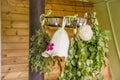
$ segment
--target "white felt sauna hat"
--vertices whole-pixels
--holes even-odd
[[[90,25],[84,24],[86,25],[82,25],[79,29],[78,33],[80,37],[83,41],[87,41],[91,39],[93,35],[93,32]]]
[[[65,26],[66,19],[64,17],[63,19],[62,26],[63,27],[59,28],[58,29],[54,34],[49,44],[47,45],[46,49],[47,50],[43,52],[42,55],[43,57],[56,56],[61,57],[65,57],[65,59],[68,55],[69,41],[68,35],[64,28]]]

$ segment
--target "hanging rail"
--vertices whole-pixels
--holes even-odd
[[[66,26],[64,27],[73,28],[74,28],[76,24],[76,27],[78,27],[82,26],[85,22],[85,20],[88,24],[92,24],[93,23],[92,20],[94,21],[96,19],[93,17],[77,17],[76,20],[70,20],[70,17],[68,16],[66,16],[67,20],[66,22]],[[53,27],[60,27],[62,23],[63,16],[49,16],[45,17],[46,19],[46,24],[45,25]]]

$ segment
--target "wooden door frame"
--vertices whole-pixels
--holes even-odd
[[[115,27],[113,22],[111,13],[109,3],[114,1],[118,1],[116,0],[111,0],[106,2],[106,6],[109,18],[110,23],[113,36],[115,44],[116,50],[118,54],[119,59],[120,61],[120,52],[118,43],[117,38],[116,36],[114,27]]]

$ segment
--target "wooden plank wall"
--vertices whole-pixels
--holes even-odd
[[[71,16],[77,14],[78,14],[79,17],[83,17],[85,12],[91,12],[93,9],[93,7],[91,3],[84,3],[79,1],[73,0],[46,0],[45,10],[46,8],[45,12],[47,13],[49,9],[53,11],[52,12],[51,16]],[[55,32],[57,28],[51,27],[46,27],[46,31],[48,32],[50,36],[52,36],[54,32]],[[69,37],[72,37],[73,36],[73,32],[72,29],[68,28],[66,28],[67,31],[69,35]]]
[[[27,58],[29,50],[28,51],[29,47],[29,0],[2,0],[2,16],[1,14],[2,20],[2,80],[28,80],[28,62]]]
[[[2,0],[2,37],[2,80],[28,80],[28,62],[27,58],[29,51],[29,0]],[[52,9],[53,12],[52,13],[53,16],[60,16],[73,15],[78,12],[79,16],[83,16],[84,12],[84,9],[89,12],[90,10],[91,12],[92,8],[91,4],[85,3],[84,4],[85,8],[83,7],[83,3],[70,1],[71,0],[46,0],[46,11],[47,13],[48,9]],[[51,77],[50,78],[46,77],[45,76],[45,80],[55,80],[58,75],[58,73],[59,71],[57,66],[56,65],[54,69],[51,73]],[[51,37],[57,28],[47,27],[46,31],[48,32]],[[72,31],[71,29],[66,29],[69,34],[69,36],[73,36]]]

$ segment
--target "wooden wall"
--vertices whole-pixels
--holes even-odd
[[[89,12],[93,11],[93,5],[90,3],[84,3],[79,1],[71,0],[46,0],[45,10],[46,8],[45,12],[47,13],[49,9],[52,10],[52,14],[49,16],[72,16],[76,14],[78,14],[79,17],[83,17],[85,12]],[[51,37],[56,30],[58,28],[50,27],[46,27],[46,31],[49,33],[50,37]],[[73,35],[73,30],[70,28],[66,28],[67,31],[69,35],[69,37],[72,37]]]
[[[64,16],[68,15],[66,16],[70,15],[79,14],[79,16],[83,16],[84,12],[89,12],[93,9],[92,4],[88,3],[83,3],[78,1],[70,0],[46,0],[46,12],[49,8],[50,9],[53,11],[52,14],[52,15],[57,16]]]
[[[29,47],[29,0],[2,0],[2,16],[1,14],[2,20],[2,80],[28,80],[28,62],[27,58],[29,50],[28,51]]]
[[[2,80],[28,80],[28,62],[27,58],[29,51],[29,0],[2,0],[2,37]],[[83,7],[83,3],[70,1],[71,0],[46,0],[46,13],[48,9],[52,9],[53,12],[52,13],[53,16],[60,16],[73,15],[78,12],[79,16],[83,16],[85,10],[89,12],[90,10],[91,12],[92,8],[91,4],[85,3],[84,4],[85,8]],[[57,66],[56,65],[54,69],[51,73],[51,77],[49,78],[45,77],[46,80],[55,80],[57,76],[59,71]],[[46,31],[48,32],[51,37],[57,28],[47,27]],[[72,36],[72,31],[71,29],[67,29],[69,36]]]

